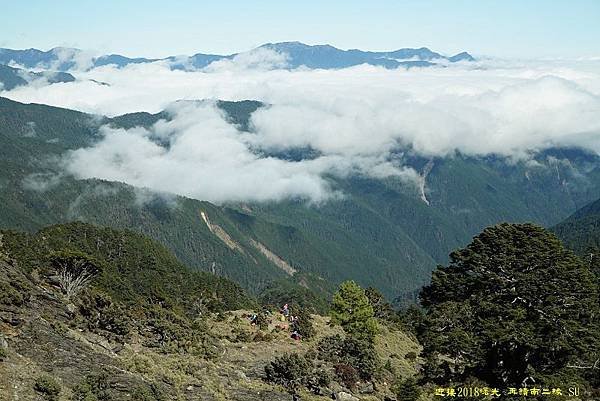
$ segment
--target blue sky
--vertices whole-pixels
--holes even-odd
[[[311,44],[328,43],[341,48],[359,48],[367,50],[389,50],[404,47],[427,47],[449,55],[464,50],[477,55],[488,55],[504,57],[600,57],[600,0],[572,0],[566,1],[542,0],[445,0],[295,1],[280,0],[246,1],[210,1],[172,0],[168,2],[155,0],[139,1],[115,0],[91,1],[29,0],[5,2],[0,15],[0,47],[46,49],[57,46],[69,46],[128,55],[154,57],[201,52],[222,54],[246,50],[266,42],[297,40]]]

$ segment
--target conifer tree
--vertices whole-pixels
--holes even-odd
[[[377,324],[374,315],[374,311],[370,302],[363,289],[353,281],[346,281],[341,284],[339,289],[334,295],[331,310],[331,314],[333,321],[341,325],[346,333],[356,338],[371,341],[377,332]]]

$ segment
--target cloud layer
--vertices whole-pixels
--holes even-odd
[[[437,68],[387,70],[369,65],[340,70],[284,70],[286,56],[266,51],[217,62],[198,72],[173,71],[164,63],[133,65],[120,69],[107,66],[79,73],[77,82],[38,87],[23,87],[1,94],[19,101],[44,103],[112,116],[135,111],[157,112],[169,106],[174,118],[171,122],[159,122],[151,130],[133,129],[128,131],[103,128],[104,139],[92,148],[79,150],[69,155],[68,170],[80,177],[97,177],[218,202],[230,200],[276,200],[288,197],[301,197],[319,201],[335,195],[325,177],[329,175],[363,174],[376,177],[397,176],[409,181],[418,175],[392,156],[400,149],[410,149],[424,156],[446,156],[458,150],[469,155],[497,154],[524,158],[529,152],[555,146],[580,146],[600,153],[600,62],[596,60],[563,61],[551,60],[519,63],[494,60]],[[181,99],[260,100],[271,105],[254,113],[252,120],[253,134],[242,133],[228,123],[212,104],[172,103]],[[317,159],[294,162],[263,155],[268,152],[310,147],[318,153]],[[155,143],[156,136],[167,139],[168,148]],[[110,84],[100,85],[91,80]]]

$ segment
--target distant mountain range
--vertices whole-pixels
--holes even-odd
[[[32,72],[19,68],[15,68],[0,64],[0,90],[11,90],[19,86],[24,86],[37,79],[45,79],[48,83],[71,82],[75,81],[75,77],[69,73],[63,72],[54,72],[50,71],[36,72]]]
[[[347,50],[342,50],[329,45],[308,45],[298,42],[282,42],[265,44],[253,50],[268,49],[287,55],[287,68],[297,68],[301,66],[317,69],[334,69],[345,68],[363,64],[378,66],[392,69],[396,68],[427,67],[445,63],[453,63],[463,61],[470,62],[475,60],[468,52],[462,52],[450,57],[442,55],[427,48],[407,48],[386,52],[374,52],[355,49]],[[0,64],[9,64],[13,63],[26,68],[39,68],[60,71],[68,71],[77,68],[89,68],[107,65],[114,65],[121,67],[131,64],[149,63],[159,61],[168,61],[173,69],[201,69],[216,61],[232,59],[243,53],[238,53],[227,55],[221,55],[198,53],[191,56],[173,56],[161,59],[149,58],[131,58],[117,54],[104,55],[97,57],[87,57],[81,49],[58,47],[47,51],[35,49],[17,50],[0,48]]]

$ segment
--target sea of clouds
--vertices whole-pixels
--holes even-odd
[[[318,202],[337,195],[326,177],[335,176],[362,175],[379,178],[394,176],[409,182],[418,180],[418,173],[395,157],[399,150],[406,149],[425,157],[452,156],[456,151],[473,156],[496,154],[515,160],[528,158],[532,152],[555,146],[576,146],[600,153],[600,59],[514,61],[486,59],[473,63],[459,63],[436,67],[389,70],[367,65],[338,70],[286,69],[287,55],[263,49],[216,62],[199,71],[172,70],[167,61],[127,66],[120,69],[109,66],[70,72],[77,77],[77,82],[20,87],[0,94],[16,101],[42,103],[111,116],[140,111],[155,113],[167,109],[173,117],[171,121],[160,121],[150,129],[136,128],[126,130],[102,127],[103,139],[91,147],[76,150],[64,156],[65,170],[79,178],[101,178],[215,202],[234,201],[261,201],[302,198]],[[255,112],[251,120],[252,133],[243,132],[229,123],[214,102],[176,102],[197,99],[258,100],[270,105]],[[310,160],[290,161],[267,155],[298,148],[311,148],[319,156]]]

